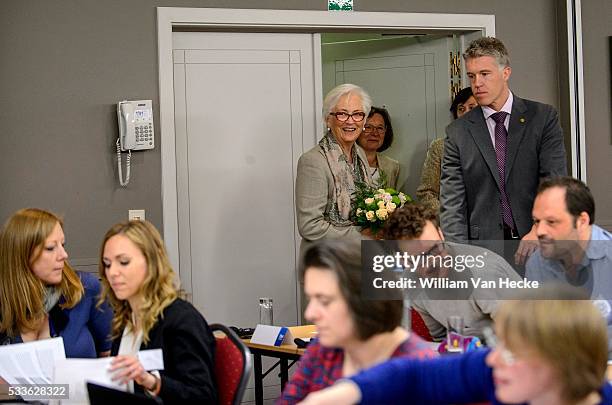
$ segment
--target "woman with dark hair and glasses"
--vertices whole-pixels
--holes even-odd
[[[351,218],[352,204],[352,195],[355,190],[355,183],[360,182],[372,183],[368,169],[368,163],[364,151],[355,143],[362,131],[371,107],[371,98],[362,88],[353,84],[342,84],[331,90],[324,99],[323,111],[325,134],[316,146],[301,156],[298,162],[295,193],[298,230],[302,238],[302,252],[308,242],[329,238],[360,237],[360,228],[354,224]]]
[[[434,357],[435,353],[426,342],[414,334],[400,327],[404,303],[400,300],[369,300],[362,289],[361,245],[358,241],[342,240],[326,240],[311,246],[306,252],[301,266],[305,282],[305,290],[309,301],[305,314],[308,321],[316,325],[318,331],[316,340],[310,343],[290,381],[286,385],[277,405],[295,404],[312,392],[328,387],[340,379],[356,374],[361,370],[395,357],[426,358]]]
[[[397,190],[397,182],[400,169],[400,165],[398,161],[380,153],[388,149],[392,144],[394,135],[390,117],[388,111],[384,108],[376,107],[372,107],[365,124],[364,130],[356,142],[364,149],[367,157],[370,173],[374,182],[378,185],[381,178],[381,171],[386,179],[385,187],[391,187]]]
[[[439,210],[440,204],[439,200],[440,194],[440,186],[441,166],[444,148],[444,138],[436,138],[430,145],[423,167],[421,177],[421,182],[416,191],[416,197],[422,202],[435,210]],[[467,87],[458,92],[454,99],[450,109],[454,119],[458,119],[479,105],[473,95],[471,88]]]
[[[375,367],[341,382],[328,389],[312,394],[301,403],[309,405],[366,403],[387,404],[405,403],[428,404],[468,403],[488,400],[493,404],[566,405],[612,404],[612,387],[605,379],[607,356],[607,330],[605,321],[596,307],[577,292],[566,287],[546,288],[530,294],[527,299],[505,301],[500,308],[496,324],[497,338],[491,335],[487,341],[489,349],[470,352],[463,355],[444,356],[440,359],[418,362],[407,359],[396,359]]]

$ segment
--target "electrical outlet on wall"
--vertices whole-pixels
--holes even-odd
[[[146,219],[145,214],[145,210],[143,209],[139,209],[137,210],[129,210],[128,212],[128,216],[129,220],[142,220],[144,221]]]

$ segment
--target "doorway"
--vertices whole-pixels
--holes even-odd
[[[178,8],[158,7],[158,40],[162,177],[162,196],[164,237],[172,264],[184,280],[184,274],[179,252],[188,240],[179,241],[179,212],[177,170],[180,164],[177,158],[175,111],[173,43],[173,31],[209,31],[242,32],[248,31],[288,33],[294,32],[328,32],[335,31],[424,34],[457,34],[461,44],[481,35],[495,35],[495,17],[491,15],[456,14],[394,13],[372,12],[331,13],[326,11],[286,10]],[[321,123],[322,92],[316,92],[314,96],[315,123]],[[313,73],[314,89],[323,89],[321,72],[316,69]],[[318,131],[304,134],[305,145],[314,144]],[[320,35],[312,35],[313,49],[320,49]],[[321,54],[313,53],[314,66],[321,66]]]
[[[349,33],[323,33],[321,37],[323,95],[340,83],[354,83],[364,88],[372,98],[375,106],[386,108],[390,113],[394,134],[394,143],[383,153],[400,162],[400,172],[397,184],[402,191],[413,197],[419,182],[422,165],[429,145],[435,138],[443,136],[445,127],[450,123],[449,107],[451,103],[451,56],[457,53],[455,38],[451,35],[432,35]]]

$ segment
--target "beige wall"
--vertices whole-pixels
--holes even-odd
[[[0,4],[0,162],[0,220],[4,221],[16,209],[26,206],[36,206],[50,209],[65,215],[67,240],[71,257],[89,262],[96,257],[102,235],[112,223],[125,219],[129,208],[145,208],[148,217],[158,228],[162,226],[160,149],[133,154],[132,180],[127,190],[117,186],[114,144],[117,137],[115,103],[122,99],[153,99],[158,129],[159,104],[155,6],[253,8],[253,0],[172,0],[162,1],[140,0],[65,0],[61,1],[33,0],[3,0]],[[510,47],[513,68],[512,87],[517,94],[559,106],[556,0],[467,0],[460,2],[448,0],[355,0],[355,10],[365,11],[472,13],[495,14],[497,35]],[[609,115],[603,127],[596,116],[588,115],[589,149],[610,161],[610,124]],[[326,1],[260,0],[256,2],[257,8],[326,10]],[[604,188],[602,179],[596,189],[600,211],[612,203],[612,192]],[[610,112],[609,95],[599,92],[591,103]],[[606,167],[598,160],[590,160],[589,178],[597,177],[597,167]],[[609,20],[592,10],[601,31],[609,28]],[[604,48],[604,40],[596,34],[594,46]],[[591,79],[588,88],[598,90],[599,80]],[[587,62],[598,65],[605,62],[595,60],[591,54]],[[609,77],[601,90],[609,91]],[[602,70],[598,77],[605,76],[608,71]]]
[[[609,46],[608,37],[612,36],[612,3],[608,0],[582,0],[582,7],[585,108],[586,132],[587,180],[595,197],[596,203],[596,222],[612,230],[612,181],[611,177],[612,151],[612,80],[610,73],[612,58]]]

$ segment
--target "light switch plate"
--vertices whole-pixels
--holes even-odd
[[[144,221],[146,219],[145,214],[145,210],[143,209],[139,209],[137,210],[129,210],[128,212],[128,216],[129,220],[142,220]]]

